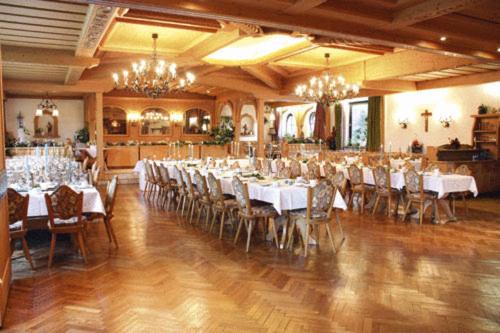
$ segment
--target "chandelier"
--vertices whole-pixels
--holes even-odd
[[[172,92],[183,90],[194,82],[195,76],[188,71],[184,77],[177,79],[177,67],[175,63],[167,64],[164,60],[158,59],[157,52],[157,44],[158,34],[152,34],[153,42],[153,52],[150,61],[142,60],[138,63],[132,63],[132,75],[129,76],[129,70],[123,70],[121,78],[118,73],[113,73],[115,88],[129,90],[138,93],[142,93],[151,98],[157,98]]]
[[[326,71],[318,77],[315,76],[310,79],[308,83],[298,85],[295,90],[295,94],[303,99],[316,102],[326,106],[337,103],[341,100],[354,97],[359,93],[359,86],[355,84],[350,84],[346,83],[344,77],[340,76],[336,77]],[[330,55],[329,53],[325,53],[325,58],[327,67],[328,69]]]
[[[169,119],[168,115],[165,115],[161,112],[155,110],[153,111],[149,111],[147,112],[143,115],[141,115],[141,120],[144,121],[149,121],[153,122],[162,121],[168,121]]]
[[[35,116],[41,117],[45,112],[49,113],[54,117],[58,117],[59,115],[59,111],[57,105],[49,98],[48,93],[47,93],[46,97],[39,103],[35,112]]]

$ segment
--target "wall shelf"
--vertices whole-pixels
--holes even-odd
[[[492,158],[498,160],[500,156],[500,114],[495,114],[473,115],[470,117],[474,118],[474,123],[472,131],[472,143],[474,146],[474,148],[483,150],[488,151]]]

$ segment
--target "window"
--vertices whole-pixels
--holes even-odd
[[[141,135],[166,135],[170,133],[170,122],[168,112],[162,109],[154,108],[148,108],[141,113],[142,118],[141,125]]]
[[[316,115],[316,111],[311,111],[308,118],[308,133],[310,137],[314,136],[315,121]]]
[[[296,134],[296,123],[294,117],[295,116],[291,113],[287,115],[285,123],[285,130],[284,135],[289,136],[295,136]]]
[[[355,102],[349,103],[349,113],[348,136],[348,145],[355,147],[365,147],[367,140],[367,133],[368,125],[367,127],[368,111],[368,101],[363,101],[361,102]]]
[[[201,109],[193,108],[195,109],[190,109],[185,112],[184,134],[207,134],[210,130],[210,117],[209,113]]]

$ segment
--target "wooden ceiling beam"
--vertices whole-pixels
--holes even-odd
[[[394,14],[392,23],[389,25],[394,29],[412,25],[416,23],[455,12],[463,10],[471,6],[477,6],[484,2],[484,0],[429,0],[401,10]]]
[[[356,22],[351,16],[351,22],[344,19],[320,16],[316,13],[322,8],[315,8],[301,15],[289,15],[277,10],[263,10],[264,5],[238,1],[242,5],[235,6],[233,1],[224,0],[216,1],[188,0],[184,1],[170,0],[145,0],[141,1],[131,0],[72,0],[81,3],[94,3],[163,13],[174,15],[227,21],[273,28],[291,32],[296,31],[304,34],[325,36],[335,38],[401,48],[408,48],[448,55],[452,53],[462,56],[483,59],[500,60],[500,54],[494,50],[480,50],[472,48],[465,43],[458,45],[442,44],[432,40],[426,40],[416,39],[409,34],[394,31],[390,32],[375,29],[358,16]],[[390,24],[391,21],[380,19],[380,23]],[[456,0],[460,1],[481,1],[479,0]]]
[[[50,49],[45,49],[25,47],[20,46],[2,45],[2,56],[3,62],[23,63],[32,64],[36,64],[54,66],[76,66],[88,68],[94,67],[98,65],[100,61],[98,58],[88,57],[83,57],[75,56],[73,51],[68,50]]]
[[[415,82],[411,81],[402,80],[394,79],[390,79],[388,80],[364,80],[361,85],[362,88],[368,89],[387,90],[396,92],[413,91],[417,90]]]
[[[214,73],[209,75],[208,75],[197,78],[196,83],[202,85],[211,86],[228,89],[245,93],[250,94],[256,97],[266,99],[278,99],[283,96],[280,96],[279,91],[272,89],[264,85],[258,83],[258,81],[253,82],[249,80],[243,79],[239,79],[225,76],[225,75]]]
[[[35,81],[15,80],[3,80],[4,91],[11,93],[27,93],[31,94],[46,93],[52,94],[67,93],[84,93],[107,92],[113,89],[113,81],[108,79],[109,80],[79,80],[75,85],[71,85]]]
[[[432,80],[417,82],[416,84],[417,90],[433,89],[440,88],[456,86],[470,85],[487,83],[500,81],[500,71],[492,71],[488,72],[480,73],[468,75],[458,76],[447,78]]]
[[[318,6],[326,2],[328,0],[295,0],[295,2],[284,10],[285,13],[294,15],[297,14],[302,13]]]
[[[265,65],[254,65],[250,66],[241,66],[240,68],[258,79],[263,82],[268,86],[274,89],[281,89],[282,85],[282,77],[277,73]]]
[[[179,16],[139,10],[129,10],[123,17],[117,18],[117,21],[137,23],[147,25],[164,26],[168,27],[215,33],[222,27],[218,21],[214,20],[199,18],[190,18]]]

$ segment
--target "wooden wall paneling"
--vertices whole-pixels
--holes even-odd
[[[11,257],[8,222],[8,214],[6,190],[7,183],[5,169],[5,141],[4,143],[5,132],[4,111],[2,77],[2,68],[1,45],[0,46],[0,149],[1,147],[0,156],[0,325],[2,325],[5,316],[6,306],[10,288],[11,278]]]
[[[264,150],[265,140],[264,125],[265,127],[264,120],[264,100],[262,99],[257,99],[256,101],[256,105],[257,127],[257,156],[260,157],[264,157]]]
[[[93,94],[94,98],[96,123],[96,134],[97,156],[97,162],[101,169],[105,167],[104,158],[104,140],[103,133],[104,135],[103,124],[103,94],[100,92]]]
[[[92,142],[96,142],[96,118],[95,107],[94,103],[95,99],[90,96],[88,94],[84,96],[84,121],[89,131],[89,140]]]

